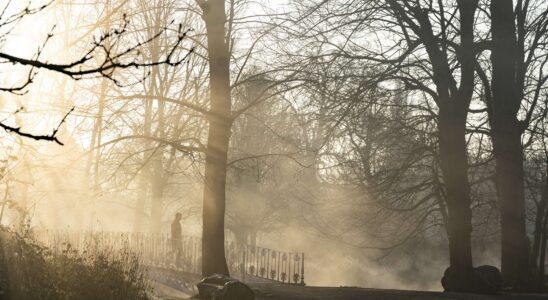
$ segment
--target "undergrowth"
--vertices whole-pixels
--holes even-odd
[[[0,300],[22,300],[55,299],[70,300],[74,299],[85,300],[100,299],[109,300],[136,299],[134,300],[149,299],[151,288],[145,277],[145,270],[139,262],[139,257],[124,247],[120,250],[97,243],[88,244],[78,251],[67,242],[61,244],[56,251],[43,246],[31,239],[0,228]]]

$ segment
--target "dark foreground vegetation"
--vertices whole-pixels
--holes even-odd
[[[72,248],[70,244],[64,243],[61,251],[53,251],[41,245],[24,235],[0,229],[0,299],[23,299],[27,300],[40,299],[77,299],[81,300],[92,299],[147,299],[151,289],[148,282],[144,276],[145,269],[140,265],[138,257],[129,251],[112,251],[107,247],[100,247],[99,243],[86,245],[84,251],[80,252]]]

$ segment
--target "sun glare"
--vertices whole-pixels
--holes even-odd
[[[0,300],[111,300],[224,299],[228,300],[345,299],[411,299],[432,300],[477,298],[546,299],[548,284],[548,0],[386,0],[0,0]]]

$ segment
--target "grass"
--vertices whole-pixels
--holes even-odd
[[[0,228],[0,300],[76,299],[83,300],[102,299],[106,300],[131,299],[139,300],[149,299],[152,289],[145,277],[145,268],[140,264],[138,255],[133,254],[126,246],[119,250],[96,243],[87,244],[79,251],[73,248],[70,243],[62,243],[59,251],[54,251],[41,245],[29,238]]]

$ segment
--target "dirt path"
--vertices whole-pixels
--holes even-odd
[[[261,300],[320,300],[374,300],[378,299],[387,300],[432,300],[436,299],[459,300],[486,300],[497,299],[520,300],[525,300],[548,299],[548,295],[511,295],[507,294],[495,295],[478,295],[435,292],[409,291],[397,290],[386,290],[358,288],[314,287],[287,286],[268,284],[256,284],[252,284],[256,294],[256,299]]]
[[[155,281],[151,281],[151,284],[154,290],[151,296],[152,299],[165,300],[175,300],[190,299],[191,295],[180,290],[172,287],[168,285]]]

